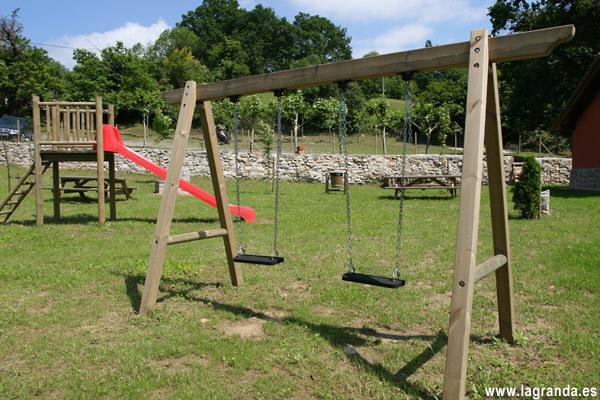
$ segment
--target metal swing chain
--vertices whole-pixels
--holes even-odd
[[[347,233],[347,264],[348,272],[354,273],[355,269],[353,261],[352,234],[351,211],[350,202],[349,179],[348,144],[347,131],[347,112],[345,92],[345,85],[340,84],[339,118],[338,123],[338,128],[340,139],[340,148],[342,153],[344,165],[344,187],[346,211]]]
[[[240,173],[240,167],[238,158],[239,156],[239,125],[238,102],[234,100],[233,109],[233,120],[234,142],[235,169],[236,183],[236,202],[238,214],[236,221],[239,227],[239,241],[238,254],[245,254],[244,235],[244,224],[242,218],[240,217],[241,213],[241,206]]]
[[[280,165],[280,160],[282,152],[282,92],[278,91],[276,94],[277,98],[277,133],[276,131],[277,141],[276,160],[274,165],[275,171],[274,189],[275,193],[274,214],[274,234],[272,250],[272,257],[278,257],[277,242],[278,238],[279,212],[279,182],[280,178],[279,173]]]
[[[401,273],[401,248],[403,225],[405,182],[405,175],[407,155],[407,141],[412,139],[412,98],[410,86],[410,75],[402,76],[404,77],[406,90],[405,99],[405,115],[403,127],[403,147],[400,180],[400,199],[398,215],[398,219],[396,243],[396,247],[395,268],[393,274],[393,279],[400,279]]]

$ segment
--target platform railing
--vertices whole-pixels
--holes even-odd
[[[49,102],[39,102],[33,106],[38,108],[40,119],[39,130],[34,132],[36,141],[39,146],[44,146],[45,151],[49,145],[54,150],[80,149],[88,147],[93,148],[98,143],[98,135],[102,133],[101,124],[98,128],[98,121],[105,121],[110,124],[114,124],[114,108],[111,104],[102,107],[101,98],[99,109],[96,102],[67,102],[63,101]]]

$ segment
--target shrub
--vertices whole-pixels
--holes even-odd
[[[515,209],[519,210],[522,218],[531,219],[537,216],[539,212],[540,200],[541,176],[541,169],[539,163],[532,157],[530,157],[525,160],[522,171],[518,181],[515,185],[513,199]]]

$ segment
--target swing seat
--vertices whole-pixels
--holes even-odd
[[[270,256],[260,255],[244,254],[240,254],[234,257],[234,261],[240,263],[254,264],[267,265],[276,265],[284,261],[284,257]]]
[[[364,274],[352,272],[343,273],[342,280],[350,282],[358,283],[375,286],[389,288],[399,288],[405,285],[405,280],[399,279],[395,279],[387,277],[374,275]]]

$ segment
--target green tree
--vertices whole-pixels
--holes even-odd
[[[186,48],[190,49],[195,54],[200,46],[200,40],[196,34],[183,26],[176,26],[175,28],[166,30],[162,32],[158,39],[147,49],[147,57],[156,60],[162,60],[168,57],[176,50],[180,50]]]
[[[73,53],[73,57],[76,63],[71,73],[68,78],[69,84],[69,98],[76,101],[86,101],[90,100],[96,96],[104,95],[110,91],[111,87],[111,83],[109,79],[109,68],[95,53],[82,49],[76,49]]]
[[[426,154],[427,154],[430,146],[432,137],[435,137],[440,144],[444,147],[448,134],[452,133],[452,125],[449,112],[444,106],[436,106],[430,103],[416,103],[414,110],[414,123],[422,134],[426,135]]]
[[[248,56],[242,46],[241,42],[235,39],[225,37],[222,42],[215,45],[209,52],[209,58],[211,64],[215,66],[214,72],[216,77],[222,80],[235,78],[251,74],[247,64],[248,60]]]
[[[335,132],[333,132],[333,128],[338,124],[339,110],[340,106],[339,101],[335,98],[318,98],[313,104],[313,109],[312,114],[319,122],[320,127],[327,129],[331,138],[334,151],[335,153]]]
[[[288,95],[283,98],[283,103],[282,105],[284,117],[292,123],[293,135],[293,144],[295,150],[298,146],[298,132],[301,125],[300,117],[304,115],[307,111],[309,109],[301,91],[297,91]]]
[[[196,59],[192,55],[191,49],[187,48],[176,48],[167,56],[163,59],[162,64],[163,73],[170,86],[177,88],[184,87],[187,80],[193,80],[200,83],[205,82],[209,82],[211,79],[210,71]]]
[[[22,35],[23,27],[18,18],[18,8],[8,16],[0,16],[0,112],[10,114],[31,115],[31,96],[35,94],[40,96],[44,99],[49,100],[62,97],[66,86],[65,79],[67,75],[66,69],[48,56],[45,50],[31,46],[30,41]]]
[[[346,29],[335,25],[328,19],[318,16],[314,16],[304,13],[299,13],[295,18],[293,24],[296,29],[295,32],[296,37],[294,43],[294,59],[299,59],[314,55],[322,57],[324,61],[329,62],[344,60],[351,58],[350,38],[347,34]]]
[[[195,34],[198,39],[196,48],[193,49],[195,57],[208,66],[211,70],[218,67],[219,60],[209,56],[213,47],[224,42],[227,37],[232,37],[233,34],[237,32],[239,24],[245,11],[240,8],[237,0],[203,0],[201,5],[194,10],[188,12],[182,16],[182,19],[178,26],[183,27]]]
[[[243,121],[247,126],[250,132],[249,145],[249,151],[253,153],[255,141],[255,130],[258,122],[264,119],[266,110],[266,106],[265,105],[259,96],[253,95],[255,96],[246,96],[242,98],[239,105],[240,115]]]
[[[520,213],[522,218],[531,219],[537,216],[539,212],[540,200],[541,176],[541,169],[539,164],[533,157],[529,157],[524,161],[522,172],[517,183],[515,185],[513,199],[514,206]]]
[[[520,134],[532,139],[542,131],[550,130],[579,81],[591,63],[594,55],[600,51],[600,8],[597,0],[539,0],[535,1],[517,0],[498,0],[488,9],[493,28],[493,34],[517,32],[568,24],[575,24],[577,32],[573,40],[554,50],[550,56],[540,59],[507,63],[501,65],[501,96],[506,135],[514,137]]]
[[[367,101],[367,111],[375,118],[376,122],[376,129],[381,128],[382,135],[383,155],[387,154],[387,143],[386,139],[387,133],[387,129],[389,126],[391,114],[391,110],[388,102],[386,98],[382,97],[376,97],[378,98],[373,98]]]

